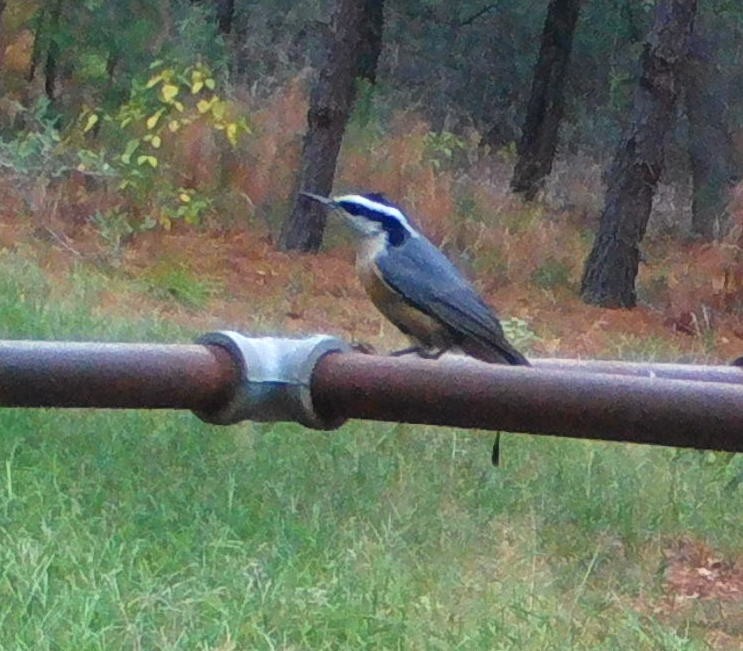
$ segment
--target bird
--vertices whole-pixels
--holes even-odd
[[[391,354],[398,355],[414,352],[425,358],[437,358],[447,351],[459,351],[483,362],[530,366],[528,359],[508,341],[497,315],[487,304],[475,288],[456,267],[413,223],[400,207],[381,193],[351,194],[327,198],[310,192],[300,192],[307,199],[321,203],[329,210],[340,214],[350,226],[357,239],[356,267],[360,280],[372,302],[385,317],[410,339],[412,346]],[[493,452],[493,463],[497,466],[498,446],[497,440]]]

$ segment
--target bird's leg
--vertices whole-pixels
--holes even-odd
[[[365,342],[353,342],[351,348],[356,352],[372,355],[377,354],[374,346]]]
[[[440,358],[448,349],[443,347],[439,348],[426,348],[420,345],[415,345],[400,350],[392,352],[388,355],[396,357],[414,353],[424,359],[431,359],[435,360]]]

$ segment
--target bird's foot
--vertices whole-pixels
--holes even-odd
[[[364,354],[368,354],[372,355],[376,354],[376,350],[373,345],[365,342],[355,342],[350,346],[354,352],[358,352]]]
[[[415,354],[424,359],[430,359],[435,360],[440,358],[447,350],[446,348],[425,348],[421,346],[411,346],[400,350],[391,352],[390,356],[398,357],[409,354]]]
[[[391,352],[388,356],[397,357],[409,354],[420,353],[422,349],[420,346],[411,346],[406,348]]]

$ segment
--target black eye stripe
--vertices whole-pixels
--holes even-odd
[[[395,225],[400,225],[400,220],[396,218],[369,207],[362,204],[351,201],[340,201],[339,204],[345,211],[355,216],[362,216],[366,218],[381,223],[386,229],[388,224]]]
[[[407,231],[399,219],[354,201],[342,200],[337,203],[341,208],[350,214],[356,216],[361,216],[379,223],[388,235],[390,244],[396,246],[400,244],[404,241]]]

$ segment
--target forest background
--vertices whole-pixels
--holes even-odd
[[[12,648],[328,648],[364,646],[430,648],[587,648],[738,648],[743,634],[743,520],[733,507],[743,476],[740,460],[732,456],[513,436],[506,441],[504,469],[487,468],[488,441],[458,430],[353,424],[331,437],[286,426],[245,425],[222,432],[182,415],[5,413],[0,414],[5,487],[0,496],[0,641]],[[208,329],[228,327],[255,333],[329,332],[386,350],[400,345],[399,335],[372,309],[353,275],[351,244],[331,222],[318,256],[280,249],[282,229],[296,202],[311,90],[334,39],[336,2],[104,0],[28,2],[0,1],[0,305],[0,332],[4,338],[143,340],[187,340]],[[642,59],[657,19],[656,3],[609,0],[581,2],[563,87],[564,109],[553,163],[533,194],[513,191],[513,180],[549,3],[542,1],[461,2],[398,0],[384,4],[381,49],[373,75],[360,75],[335,174],[335,190],[382,190],[406,208],[502,312],[510,337],[531,355],[724,363],[740,356],[743,340],[743,188],[738,185],[743,139],[743,9],[736,1],[699,3],[683,88],[697,88],[697,117],[684,89],[673,107],[636,284],[637,308],[603,310],[580,299],[584,267],[600,222],[611,163],[631,120]],[[700,164],[713,169],[711,228],[696,228],[693,210]],[[703,153],[695,149],[695,123],[708,127]]]

